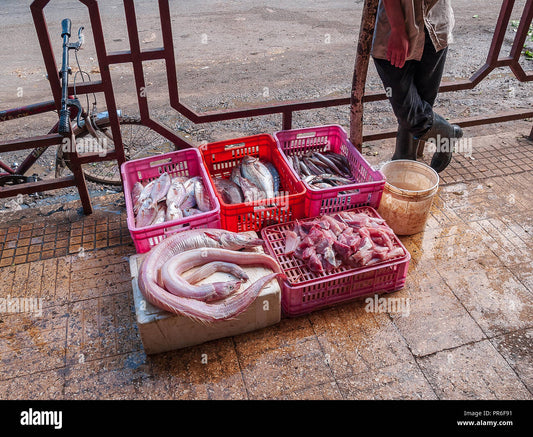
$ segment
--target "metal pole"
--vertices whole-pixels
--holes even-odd
[[[363,100],[371,48],[379,0],[365,0],[363,8],[361,23],[354,70],[350,100],[350,140],[359,151],[362,151],[363,133]]]

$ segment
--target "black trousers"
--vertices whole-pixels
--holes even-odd
[[[421,61],[408,60],[402,68],[395,67],[388,60],[374,58],[375,66],[385,88],[394,113],[398,120],[399,126],[407,130],[416,138],[420,137],[431,127],[433,120],[433,106],[438,93],[447,54],[447,47],[437,52],[434,47],[427,31],[425,31],[425,45]]]

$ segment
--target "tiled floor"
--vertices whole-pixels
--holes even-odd
[[[393,295],[409,303],[409,312],[369,311],[363,299],[295,318],[285,318],[272,327],[179,350],[155,355],[145,355],[136,324],[128,259],[135,252],[127,229],[122,194],[94,200],[95,214],[85,217],[79,211],[79,204],[60,205],[40,210],[24,210],[0,216],[0,296],[3,300],[41,302],[40,311],[23,311],[12,306],[0,311],[0,399],[498,399],[533,399],[533,207],[531,155],[532,143],[516,135],[514,144],[507,134],[508,148],[519,154],[505,165],[495,164],[503,171],[480,174],[482,167],[489,171],[494,152],[475,153],[476,166],[465,172],[467,162],[458,158],[446,172],[424,233],[401,238],[412,256],[406,286]]]

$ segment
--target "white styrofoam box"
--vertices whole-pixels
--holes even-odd
[[[281,289],[277,280],[275,279],[265,286],[253,303],[235,319],[218,321],[210,324],[205,324],[192,320],[186,316],[174,314],[158,308],[146,301],[138,286],[138,270],[145,254],[138,254],[130,257],[130,267],[132,279],[132,285],[138,329],[146,354],[154,354],[179,349],[217,339],[232,336],[259,329],[279,323],[281,319]],[[264,275],[272,272],[267,268],[242,266],[249,276],[249,280],[240,287],[246,287]],[[217,272],[205,280],[211,282],[228,279],[233,277],[227,273]]]

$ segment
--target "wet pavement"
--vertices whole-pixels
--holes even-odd
[[[316,399],[531,400],[533,396],[533,210],[531,141],[524,138],[524,133],[509,132],[474,140],[474,160],[459,155],[441,176],[443,181],[424,232],[401,239],[412,256],[405,288],[387,296],[401,299],[404,307],[370,307],[364,298],[295,318],[283,318],[279,323],[263,329],[165,353],[150,355],[145,354],[136,322],[128,258],[135,252],[127,227],[122,193],[93,199],[94,215],[83,216],[78,202],[5,213],[0,216],[0,298],[20,303],[19,308],[5,306],[0,314],[0,399]],[[35,303],[32,311],[21,311],[22,298]],[[505,145],[517,156],[495,155]]]

